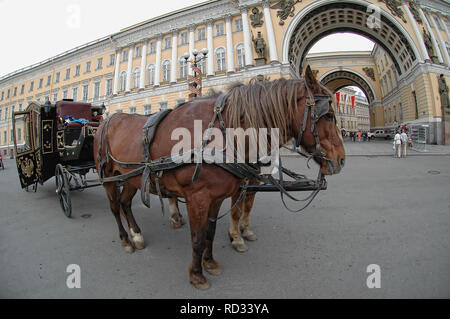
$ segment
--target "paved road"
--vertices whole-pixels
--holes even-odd
[[[74,218],[69,220],[60,212],[52,179],[36,193],[27,193],[19,189],[16,171],[11,160],[6,161],[7,169],[0,172],[0,297],[39,298],[337,298],[387,298],[450,297],[450,156],[414,157],[406,159],[396,159],[385,157],[349,157],[343,174],[329,178],[329,190],[320,194],[312,206],[302,214],[296,215],[282,209],[278,194],[258,194],[252,219],[253,228],[260,238],[255,242],[249,243],[249,251],[241,255],[232,250],[226,232],[229,223],[225,220],[219,221],[215,243],[215,256],[225,270],[220,277],[210,277],[211,288],[206,292],[193,289],[187,280],[187,267],[191,254],[189,229],[171,230],[166,217],[162,217],[156,197],[152,198],[153,209],[145,209],[136,197],[134,204],[135,215],[142,228],[147,245],[145,249],[129,255],[122,251],[114,219],[111,215],[102,187],[73,193]],[[81,268],[81,289],[68,289],[66,267],[70,264],[78,264]],[[381,289],[368,289],[366,269],[371,263],[381,266]],[[305,169],[305,161],[289,157],[285,162],[290,168]],[[227,201],[222,208],[230,207]]]

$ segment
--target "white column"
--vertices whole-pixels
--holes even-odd
[[[162,40],[162,36],[158,36],[156,44],[156,54],[155,69],[154,86],[156,87],[160,85],[161,64],[161,60]]]
[[[435,51],[438,58],[439,63],[443,63],[444,62],[437,42],[431,27],[421,7],[419,5],[418,9],[422,18],[428,29],[431,37],[433,46]]]
[[[208,55],[209,56],[207,60],[207,75],[209,76],[213,76],[215,75],[214,68],[214,57],[215,59],[213,40],[213,20],[208,20],[207,23],[207,47],[209,52]]]
[[[440,44],[441,52],[447,66],[450,66],[450,60],[446,46],[440,31],[436,22],[434,18],[430,12],[427,13],[430,15],[434,27],[438,36],[438,37]]]
[[[419,43],[424,59],[425,60],[430,60],[430,58],[428,52],[424,43],[424,40],[417,24],[415,19],[412,14],[408,6],[403,2],[403,8],[407,14],[410,21],[411,21],[414,31]]]
[[[133,50],[134,44],[129,47],[128,58],[127,74],[126,81],[126,92],[129,92],[131,89],[131,82],[132,66],[133,54]]]
[[[145,82],[146,66],[147,48],[148,39],[144,39],[143,44],[141,61],[140,80],[139,87],[140,89],[144,89],[145,87]]]
[[[113,94],[116,95],[118,94],[119,80],[120,61],[120,57],[121,53],[120,52],[120,47],[116,52],[115,71],[114,75]]]
[[[265,20],[266,29],[267,33],[269,50],[270,62],[278,62],[278,57],[276,44],[274,31],[271,17],[270,12],[270,4],[267,0],[262,3]]]
[[[194,51],[195,45],[195,32],[194,34],[195,29],[195,25],[190,25],[189,28],[189,51],[190,59],[193,59],[193,55],[192,52]],[[189,62],[188,69],[188,75],[193,76],[193,71]]]
[[[172,33],[172,56],[171,61],[170,78],[170,82],[172,83],[176,83],[177,81],[177,40],[178,30],[173,30]]]
[[[226,48],[227,54],[227,73],[231,73],[235,72],[234,59],[234,51],[232,37],[232,28],[231,23],[232,19],[231,15],[227,15],[225,18],[226,32],[226,36],[227,50]]]
[[[245,57],[245,66],[249,66],[253,65],[253,52],[251,42],[250,29],[248,19],[248,11],[247,13],[248,8],[246,7],[242,7],[241,10],[241,14],[243,26],[244,41]]]

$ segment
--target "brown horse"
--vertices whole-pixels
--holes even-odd
[[[161,184],[172,194],[186,200],[191,235],[192,257],[188,270],[190,283],[198,289],[207,289],[209,284],[203,273],[203,269],[213,275],[219,275],[222,270],[218,263],[213,257],[213,242],[215,234],[217,216],[223,200],[239,193],[243,181],[217,165],[204,163],[196,182],[191,182],[195,169],[195,164],[188,164],[175,169],[165,171],[160,178]],[[227,127],[237,127],[236,123],[243,128],[278,128],[280,132],[280,145],[284,145],[290,138],[300,136],[304,114],[308,116],[306,129],[300,141],[302,146],[309,152],[314,153],[317,145],[311,130],[311,112],[305,113],[308,92],[317,95],[328,94],[316,80],[309,68],[303,80],[277,80],[264,85],[258,84],[235,86],[226,93],[227,100],[224,111],[224,122]],[[95,137],[94,154],[107,155],[104,145],[108,143],[109,154],[120,162],[138,162],[143,161],[142,130],[147,118],[126,114],[119,114],[110,118],[106,132],[104,132],[105,122],[100,126]],[[180,127],[194,133],[194,120],[201,120],[203,133],[207,128],[212,119],[217,96],[194,100],[172,111],[160,124],[149,149],[150,157],[156,159],[169,155],[178,141],[171,140],[171,132]],[[131,211],[132,198],[141,187],[141,175],[125,180],[121,191],[118,182],[105,182],[104,186],[109,200],[111,210],[116,219],[123,248],[128,252],[144,248],[144,239]],[[317,159],[322,174],[327,175],[339,173],[345,161],[345,153],[340,134],[335,121],[333,109],[330,105],[327,115],[319,119],[316,125],[321,148],[327,159]],[[118,165],[115,161],[109,160],[103,168],[104,177],[126,174],[132,170]],[[121,223],[121,212],[128,222],[131,239]],[[100,172],[99,160],[95,157],[97,168]],[[106,137],[105,142],[101,142],[102,136]],[[220,126],[216,120],[215,127]]]

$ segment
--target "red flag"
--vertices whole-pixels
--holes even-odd
[[[337,92],[336,94],[337,106],[339,110],[340,100],[340,92]]]
[[[355,106],[355,96],[351,96],[352,106],[353,109]]]

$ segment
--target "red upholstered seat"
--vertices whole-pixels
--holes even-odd
[[[87,125],[95,127],[99,126],[99,122],[93,122],[91,107],[91,104],[85,103],[81,103],[69,101],[60,101],[56,103],[57,112],[57,116],[61,118],[68,115],[72,116],[76,119],[85,119],[89,121]],[[81,123],[71,123],[66,126],[69,127],[82,127]]]

